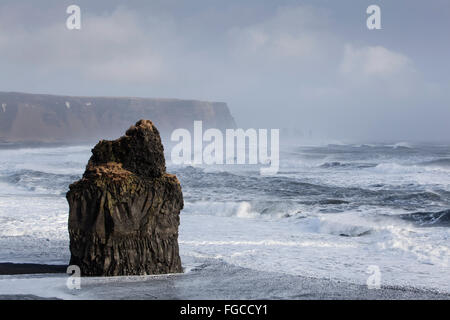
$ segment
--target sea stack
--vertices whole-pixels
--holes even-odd
[[[166,173],[164,151],[159,132],[150,120],[140,120],[126,131],[125,136],[113,141],[102,140],[94,148],[82,179],[72,184],[66,196],[70,206],[69,219],[69,228],[71,257],[70,264],[80,266],[82,276],[108,276],[161,274],[182,272],[181,261],[179,256],[178,239],[179,213],[183,207],[183,197],[180,184],[176,176]]]

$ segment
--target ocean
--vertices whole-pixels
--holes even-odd
[[[179,232],[180,255],[186,272],[218,263],[257,272],[267,272],[365,285],[374,266],[379,270],[381,286],[395,286],[434,290],[446,294],[450,294],[450,145],[396,144],[336,144],[284,147],[280,154],[280,170],[276,176],[261,176],[257,167],[233,165],[223,166],[179,166],[170,163],[170,156],[166,155],[168,172],[176,174],[181,182],[185,201]],[[14,147],[0,148],[0,262],[55,264],[67,264],[70,257],[67,226],[68,206],[65,197],[69,184],[79,179],[84,171],[92,146]]]

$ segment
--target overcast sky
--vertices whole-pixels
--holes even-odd
[[[0,91],[15,91],[75,95],[162,97],[209,100],[227,102],[240,127],[275,128],[293,127],[328,139],[362,141],[387,141],[450,140],[450,0],[419,1],[413,0],[296,1],[230,0],[162,0],[142,1],[90,0],[68,1],[62,0],[18,1],[0,0]],[[66,28],[66,7],[72,4],[80,5],[82,14],[82,29],[70,31]],[[382,30],[368,30],[366,26],[366,8],[371,4],[380,5]]]

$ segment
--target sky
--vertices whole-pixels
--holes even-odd
[[[227,102],[239,128],[279,128],[330,141],[374,142],[379,141],[450,141],[450,2],[446,0],[419,1],[415,0],[266,1],[262,0],[148,0],[144,1],[90,0],[42,0],[38,1],[0,0],[0,91],[12,91],[72,95],[157,97],[206,100]],[[67,30],[66,25],[66,8],[73,3],[81,7],[81,30]],[[381,8],[381,30],[368,30],[366,8],[373,3]]]

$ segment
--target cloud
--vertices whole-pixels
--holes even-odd
[[[165,62],[156,45],[159,41],[154,33],[145,33],[145,27],[139,24],[141,17],[136,12],[119,7],[109,14],[102,15],[82,14],[82,29],[78,31],[68,31],[59,20],[52,23],[40,25],[36,23],[33,28],[26,28],[21,25],[9,25],[8,30],[0,31],[0,58],[18,66],[26,66],[32,71],[44,71],[50,73],[64,70],[73,74],[75,79],[78,75],[85,79],[96,80],[105,80],[109,82],[136,83],[151,83],[157,81],[164,80],[167,73],[165,69]],[[152,25],[158,24],[161,29],[161,21],[151,21]]]
[[[428,95],[427,90],[429,86],[426,81],[417,70],[411,58],[404,54],[390,50],[382,46],[357,46],[350,44],[346,44],[343,49],[343,56],[338,68],[338,75],[341,79],[341,87],[345,89],[345,95],[352,96],[357,92],[363,95],[375,95],[386,104],[398,103],[398,99],[405,100],[410,100],[415,95],[420,95],[423,97]]]
[[[367,46],[358,48],[350,44],[347,44],[344,49],[344,56],[339,70],[344,74],[349,74],[354,75],[358,73],[370,77],[389,77],[401,73],[414,71],[411,60],[405,55],[391,51],[381,46]]]
[[[251,57],[251,59],[264,59],[268,63],[285,59],[300,61],[305,61],[313,59],[318,55],[322,56],[323,50],[331,38],[329,33],[326,29],[328,22],[328,16],[321,10],[308,6],[297,6],[293,7],[282,7],[278,8],[275,14],[260,22],[230,29],[228,37],[232,40],[230,45],[233,51],[234,55],[242,58]]]

